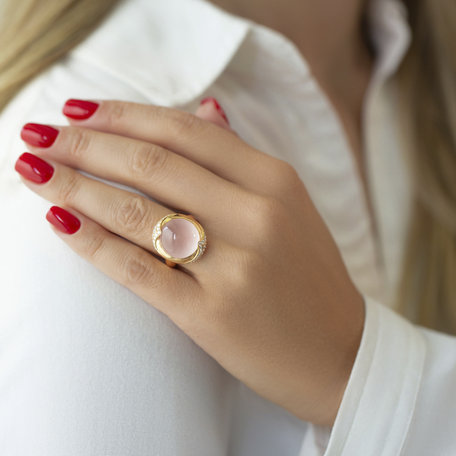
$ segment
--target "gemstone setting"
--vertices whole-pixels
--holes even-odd
[[[188,220],[181,218],[176,218],[167,222],[162,228],[161,240],[162,246],[167,253],[174,258],[185,258],[190,256],[198,249],[199,234],[194,224]]]
[[[154,227],[152,235],[153,244],[156,251],[164,258],[173,263],[187,263],[195,261],[205,252],[207,245],[207,239],[204,230],[197,220],[192,215],[178,214],[169,214],[161,219]]]

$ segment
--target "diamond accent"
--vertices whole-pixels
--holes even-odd
[[[161,234],[161,232],[160,225],[158,224],[154,227],[152,235],[152,239],[155,246],[156,241]]]
[[[207,239],[205,235],[204,238],[199,241],[198,244],[199,248],[198,253],[193,260],[194,261],[195,261],[205,252],[207,245]]]

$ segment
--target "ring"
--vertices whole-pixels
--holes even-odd
[[[184,264],[193,262],[200,258],[206,249],[207,243],[206,235],[204,230],[200,223],[191,215],[187,215],[179,213],[172,213],[161,218],[154,227],[152,237],[155,250],[165,261],[168,266],[175,267],[177,263]]]

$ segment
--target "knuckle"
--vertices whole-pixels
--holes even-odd
[[[291,164],[280,159],[276,159],[274,164],[273,179],[275,186],[275,194],[279,195],[291,193],[295,191],[302,183],[297,171]]]
[[[264,242],[272,241],[277,235],[280,228],[280,223],[287,215],[284,205],[280,199],[269,196],[257,195],[250,204],[250,220],[253,225],[252,228],[252,233],[255,233],[256,240],[261,243],[261,247],[264,248]]]
[[[79,190],[80,184],[80,178],[76,172],[71,171],[67,174],[66,178],[62,180],[61,184],[58,190],[58,199],[65,204],[70,205],[74,201],[77,194]]]
[[[150,263],[140,256],[134,255],[126,256],[121,265],[121,273],[125,280],[125,284],[128,285],[147,284],[148,287],[155,286],[154,281],[152,278],[153,276]]]
[[[85,255],[87,257],[91,260],[96,260],[102,253],[105,249],[105,238],[101,236],[94,236],[85,238],[85,242],[82,248]]]
[[[252,212],[255,222],[262,224],[268,224],[272,218],[279,217],[282,215],[282,203],[277,198],[270,196],[265,196],[261,195],[255,199],[255,201],[252,205]]]
[[[120,101],[112,102],[107,110],[105,117],[105,122],[109,129],[115,129],[119,125],[123,123],[127,114],[127,103]]]
[[[147,224],[148,206],[146,200],[140,196],[130,196],[121,202],[114,212],[114,223],[121,226],[130,233],[136,234],[145,230]]]
[[[198,132],[202,129],[202,121],[196,115],[189,113],[177,110],[171,110],[168,117],[170,124],[171,130],[177,134],[187,136],[191,136]]]
[[[151,145],[142,145],[135,148],[131,154],[130,159],[128,164],[130,173],[133,178],[142,180],[145,179],[149,180],[151,176],[161,175],[166,168],[169,157],[169,153],[159,146]]]
[[[69,155],[74,159],[78,159],[82,157],[86,154],[89,149],[90,145],[90,132],[85,131],[81,129],[76,129],[72,132],[72,136],[70,142],[70,146],[68,150]]]

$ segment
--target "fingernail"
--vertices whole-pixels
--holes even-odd
[[[25,178],[35,183],[44,183],[50,180],[53,174],[54,169],[51,165],[35,155],[28,153],[23,153],[17,160],[15,166],[15,170]]]
[[[51,146],[55,141],[60,131],[56,129],[47,125],[38,124],[34,123],[28,123],[23,126],[20,134],[22,139],[29,144],[36,147],[46,148]]]
[[[68,99],[63,108],[63,114],[66,116],[76,120],[85,120],[91,117],[95,112],[100,104],[93,102],[84,100],[72,99]]]
[[[78,218],[64,209],[57,206],[52,206],[49,210],[46,215],[46,219],[54,226],[60,231],[66,234],[74,234],[80,228],[81,224]]]
[[[203,105],[209,102],[212,102],[219,113],[224,119],[229,126],[230,124],[225,112],[215,98],[211,97],[206,97],[208,98],[204,98],[201,102],[200,105]]]

